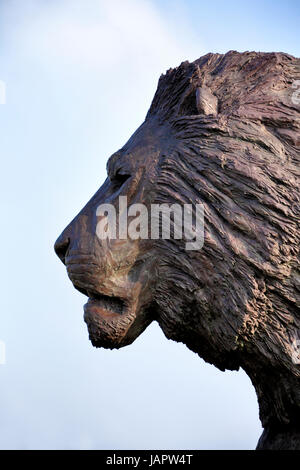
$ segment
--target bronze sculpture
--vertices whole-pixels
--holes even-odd
[[[110,157],[107,167],[108,177],[103,185],[60,236],[55,245],[56,253],[66,265],[69,276],[75,287],[88,297],[84,316],[92,343],[96,347],[117,348],[130,344],[153,320],[157,321],[168,339],[182,342],[208,362],[222,370],[243,368],[249,376],[256,390],[263,430],[257,449],[300,449],[300,364],[293,359],[300,329],[299,297],[300,286],[299,239],[300,196],[299,191],[299,103],[293,98],[294,86],[300,78],[300,60],[283,53],[230,52],[226,54],[208,54],[192,63],[185,62],[161,76],[158,87],[145,121],[122,148]],[[130,204],[141,203],[148,207],[155,203],[202,203],[205,211],[204,246],[198,251],[185,251],[182,239],[140,239],[118,238],[101,241],[96,234],[98,204],[110,203],[118,210],[118,197],[126,195]]]

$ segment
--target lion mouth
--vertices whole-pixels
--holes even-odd
[[[127,309],[125,300],[119,297],[115,296],[110,296],[86,289],[80,286],[74,284],[75,288],[88,297],[88,301],[84,307],[85,311],[91,310],[92,313],[105,314],[105,313],[118,316],[119,315],[123,315]]]
[[[130,342],[134,339],[127,333],[136,318],[136,313],[130,303],[119,297],[106,295],[87,291],[88,297],[88,301],[84,306],[84,320],[87,325],[90,339],[94,347],[117,348]]]
[[[88,292],[88,297],[89,297],[88,301],[86,305],[88,307],[93,307],[102,311],[100,312],[106,311],[110,313],[121,315],[125,313],[125,301],[118,297],[112,297],[105,295],[92,293]]]
[[[111,349],[125,346],[133,342],[138,335],[151,323],[152,317],[148,315],[148,310],[141,307],[139,293],[136,284],[128,283],[125,286],[123,281],[122,289],[111,281],[105,286],[97,280],[89,271],[84,271],[81,265],[73,263],[67,266],[69,278],[76,289],[89,298],[84,306],[84,320],[87,326],[90,340],[95,347],[102,347]]]

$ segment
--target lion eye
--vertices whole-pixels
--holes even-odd
[[[117,186],[122,186],[130,177],[130,175],[122,172],[122,170],[118,170],[111,178],[112,183],[119,185]]]

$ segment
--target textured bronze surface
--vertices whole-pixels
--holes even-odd
[[[162,76],[146,119],[122,149],[111,156],[108,162],[108,177],[103,185],[65,230],[56,242],[55,251],[67,267],[68,274],[75,287],[89,297],[84,316],[92,343],[97,347],[118,348],[131,343],[153,320],[157,321],[167,338],[182,342],[208,362],[222,370],[243,368],[249,376],[256,390],[264,432],[258,443],[259,449],[300,449],[300,366],[292,360],[292,345],[295,333],[300,330],[299,298],[300,293],[299,238],[300,197],[299,192],[299,107],[293,99],[293,83],[300,78],[300,60],[283,53],[230,52],[226,54],[208,54],[192,63],[186,62]],[[110,202],[116,206],[119,195],[128,196],[128,204],[143,203],[148,207],[154,203],[203,203],[205,208],[205,237],[203,249],[197,251],[185,251],[183,240],[122,240],[100,241],[96,235],[96,210],[100,203]]]

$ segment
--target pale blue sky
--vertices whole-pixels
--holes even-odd
[[[85,298],[74,290],[61,263],[54,255],[53,244],[60,232],[104,181],[106,160],[116,150],[121,147],[144,118],[156,88],[159,75],[184,60],[193,60],[208,52],[225,52],[231,49],[239,50],[284,51],[299,56],[299,1],[214,1],[112,0],[108,1],[88,0],[0,0],[0,79],[6,82],[7,102],[0,107],[2,250],[0,339],[6,343],[6,364],[0,366],[0,448],[101,449],[159,448],[228,449],[254,448],[261,432],[255,393],[250,381],[242,371],[223,373],[203,361],[184,346],[167,340],[155,323],[133,344],[118,351],[95,350],[90,344],[82,317]]]

